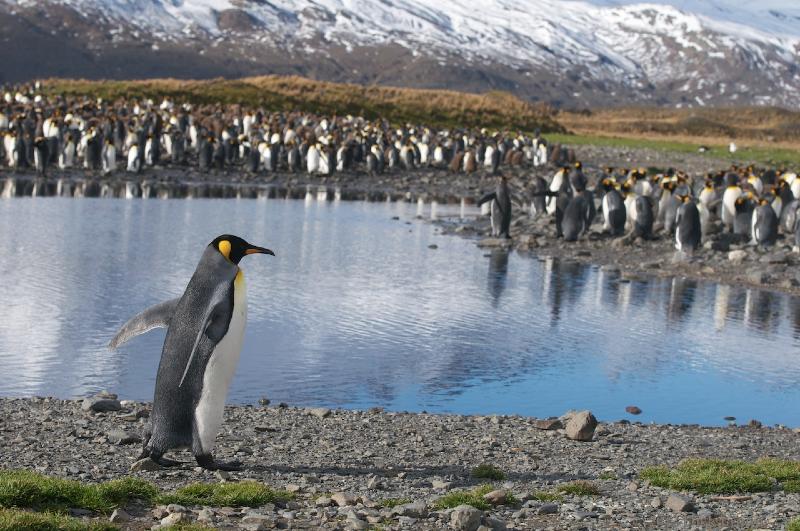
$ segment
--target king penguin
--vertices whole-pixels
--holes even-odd
[[[684,252],[696,250],[700,244],[702,233],[699,210],[693,201],[692,203],[690,196],[686,195],[679,198],[681,202],[676,214],[676,229],[675,233],[676,249]]]
[[[157,375],[150,426],[144,434],[144,447],[140,459],[148,457],[163,466],[179,464],[162,456],[165,452],[173,448],[190,447],[198,464],[208,470],[229,470],[239,468],[240,464],[216,462],[212,455],[216,435],[222,422],[227,390],[236,368],[242,343],[246,318],[246,292],[243,272],[237,264],[244,256],[252,254],[274,254],[271,250],[251,245],[237,236],[223,235],[213,240],[206,248],[194,273],[181,297],[154,306],[128,320],[108,345],[114,349],[131,338],[157,327],[166,327],[167,331]]]
[[[492,235],[495,237],[503,237],[510,240],[511,206],[511,197],[506,178],[502,175],[498,180],[496,190],[485,195],[478,201],[478,206],[486,202],[491,201],[491,215]]]

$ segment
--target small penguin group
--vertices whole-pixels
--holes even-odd
[[[680,171],[650,172],[644,168],[628,169],[605,168],[597,178],[593,191],[587,188],[588,181],[579,162],[573,166],[559,168],[549,181],[537,175],[530,182],[531,214],[535,216],[548,214],[555,216],[556,234],[566,241],[574,241],[589,230],[598,206],[603,218],[602,230],[613,236],[622,236],[627,232],[634,237],[649,239],[660,233],[674,238],[676,250],[690,252],[697,249],[710,223],[719,221],[724,229],[749,240],[751,244],[764,247],[775,244],[781,232],[793,238],[796,248],[800,252],[800,180],[795,173],[785,169],[756,171],[753,167],[742,168],[734,166],[727,170],[696,178]]]

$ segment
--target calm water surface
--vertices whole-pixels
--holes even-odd
[[[785,295],[684,280],[627,281],[594,267],[481,250],[468,240],[437,234],[436,227],[415,219],[418,205],[271,200],[133,200],[33,198],[0,201],[0,276],[4,298],[0,308],[0,395],[72,397],[107,388],[126,398],[151,400],[164,332],[156,331],[131,341],[117,352],[106,351],[106,343],[125,320],[147,306],[181,294],[205,246],[215,235],[230,232],[275,250],[277,257],[250,256],[242,262],[248,283],[249,319],[241,362],[229,396],[231,402],[252,403],[264,396],[291,404],[363,408],[379,405],[395,410],[491,414],[559,415],[569,408],[588,408],[605,420],[624,418],[627,404],[642,407],[642,421],[724,424],[723,416],[800,426],[800,300]]]

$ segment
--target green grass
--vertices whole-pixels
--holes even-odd
[[[781,483],[784,491],[788,493],[800,493],[800,480],[786,480]]]
[[[386,508],[393,508],[402,505],[407,504],[412,502],[412,500],[408,498],[390,498],[382,500],[379,504],[380,506]]]
[[[786,531],[800,531],[800,518],[795,518],[788,523],[786,527]]]
[[[482,497],[486,494],[495,489],[492,485],[482,485],[470,491],[465,490],[461,491],[453,491],[435,501],[434,507],[439,510],[455,508],[460,505],[469,505],[481,510],[488,510],[492,506]]]
[[[54,513],[39,513],[14,509],[0,509],[0,531],[15,531],[24,530],[47,531],[107,531],[119,529],[111,524],[103,523],[88,523],[72,517]]]
[[[602,480],[616,480],[617,478],[616,474],[612,472],[603,472],[597,477]]]
[[[558,502],[563,501],[563,495],[559,493],[550,491],[535,491],[532,495],[535,500],[546,502]]]
[[[286,491],[274,490],[264,484],[253,481],[244,481],[237,483],[220,483],[216,484],[196,483],[181,488],[173,493],[163,495],[158,497],[158,502],[164,504],[174,503],[184,505],[228,506],[233,507],[241,506],[254,507],[260,506],[270,503],[283,502],[293,499],[294,495]]]
[[[493,465],[484,463],[474,468],[471,472],[473,478],[494,480],[495,481],[500,481],[505,479],[506,477],[505,473]]]
[[[762,459],[752,463],[741,461],[729,461],[710,459],[695,459],[683,461],[673,469],[664,466],[650,467],[643,470],[640,476],[657,486],[676,490],[695,491],[702,494],[727,494],[771,491],[774,487],[774,481],[778,481],[782,489],[788,492],[797,492],[800,488],[800,462],[772,459]]]
[[[103,513],[111,512],[115,508],[125,504],[129,500],[135,498],[151,501],[159,491],[149,482],[132,477],[115,480],[99,484],[83,484],[76,481],[46,476],[25,470],[0,471],[0,507],[26,507],[62,511],[69,508],[81,508]]]
[[[595,496],[600,494],[599,488],[590,482],[582,480],[578,480],[568,483],[562,484],[557,486],[556,490],[561,493],[579,496]]]
[[[603,147],[646,148],[670,152],[698,154],[699,143],[686,142],[664,139],[643,139],[589,135],[553,134],[545,135],[550,143],[560,143],[566,145],[589,145]],[[800,164],[800,152],[786,148],[742,147],[733,155],[729,154],[727,145],[706,145],[710,149],[701,155],[720,159],[753,162],[770,165],[779,165],[784,164],[793,165]]]

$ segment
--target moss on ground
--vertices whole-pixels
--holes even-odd
[[[642,471],[641,477],[650,481],[654,485],[675,490],[694,491],[703,494],[729,494],[772,491],[776,486],[788,492],[796,492],[800,486],[800,462],[774,459],[762,459],[755,462],[717,460],[713,459],[692,459],[681,462],[677,467],[669,468],[665,466],[649,467]]]
[[[34,472],[22,470],[0,471],[0,507],[25,507],[46,510],[62,511],[69,508],[81,508],[102,513],[107,513],[135,498],[151,501],[158,495],[158,489],[147,481],[133,477],[129,477],[98,484],[83,484],[77,481],[45,476]]]
[[[244,481],[236,483],[195,483],[179,489],[173,493],[161,495],[157,499],[158,503],[169,504],[219,506],[240,507],[238,506],[256,507],[271,503],[284,502],[290,500],[295,496],[287,491],[275,490],[261,483],[253,481]]]
[[[0,470],[0,530],[11,529],[62,530],[84,529],[117,529],[113,526],[102,524],[95,525],[64,515],[68,509],[85,509],[101,514],[106,514],[119,507],[124,507],[129,501],[137,499],[149,504],[170,504],[237,507],[238,506],[254,507],[291,500],[294,496],[286,491],[276,490],[255,481],[210,484],[196,483],[181,488],[171,493],[161,493],[155,485],[140,478],[128,477],[103,483],[85,484],[72,480],[47,476],[34,472],[22,470]],[[187,523],[178,528],[187,530],[206,529],[197,524]]]

